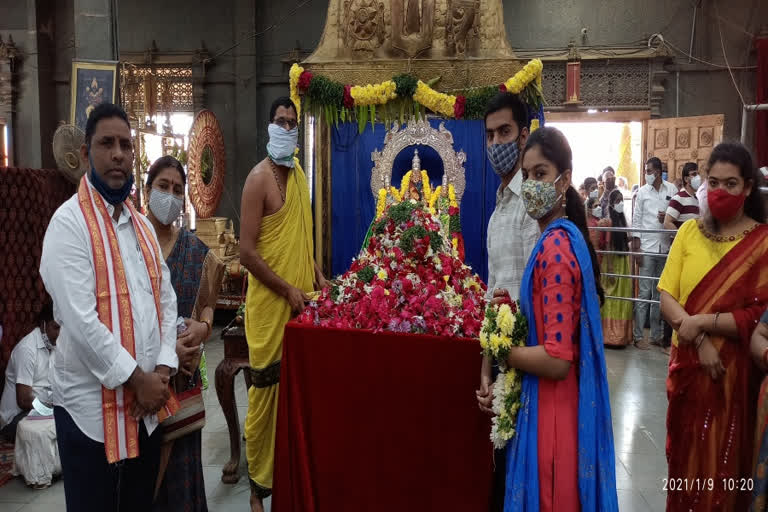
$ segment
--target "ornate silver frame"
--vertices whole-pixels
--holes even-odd
[[[371,157],[374,164],[370,184],[373,197],[377,199],[379,190],[391,182],[394,161],[398,154],[407,147],[420,145],[429,146],[436,150],[443,162],[444,174],[447,178],[447,183],[454,186],[457,201],[460,205],[466,185],[464,164],[466,160],[466,154],[462,151],[456,152],[453,147],[454,140],[452,135],[441,122],[438,129],[433,128],[425,118],[419,121],[411,120],[402,130],[398,122],[394,122],[392,127],[386,134],[382,151],[373,151]]]

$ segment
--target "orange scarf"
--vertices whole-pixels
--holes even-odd
[[[123,347],[135,358],[135,342],[131,300],[126,276],[114,227],[103,198],[93,190],[84,176],[81,180],[78,192],[78,200],[90,235],[93,257],[96,288],[97,311],[99,319],[120,341]],[[125,386],[113,390],[102,387],[102,402],[105,451],[109,464],[123,459],[139,457],[138,422],[128,414],[135,398],[132,390]],[[161,266],[162,258],[158,244],[129,200],[122,204],[130,211],[139,246],[148,272],[155,304],[160,331],[162,337],[162,311],[160,305],[160,291],[162,275]],[[158,420],[162,421],[177,412],[179,405],[174,394],[158,414]],[[118,325],[117,332],[112,320],[117,320]]]

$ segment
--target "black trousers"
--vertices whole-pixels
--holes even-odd
[[[139,426],[139,458],[127,459],[114,464],[107,464],[104,444],[93,440],[81,432],[65,408],[56,406],[54,410],[58,447],[62,465],[67,511],[74,512],[147,512],[151,510],[155,485],[158,471],[162,438],[161,429],[156,429],[152,436],[148,436],[143,420]]]

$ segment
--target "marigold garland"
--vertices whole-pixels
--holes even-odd
[[[350,92],[356,106],[360,107],[374,105],[383,105],[397,97],[396,92],[396,85],[394,81],[389,80],[378,84],[370,84],[363,86],[352,86]]]
[[[456,100],[456,96],[446,94],[438,92],[422,81],[420,79],[417,84],[417,88],[413,98],[418,103],[433,111],[441,114],[446,117],[450,118],[454,116],[454,104]]]
[[[423,196],[427,203],[429,203],[432,194],[431,185],[429,179],[428,174],[426,170],[422,170],[421,173],[422,182]]]
[[[432,194],[430,199],[429,200],[429,205],[430,209],[434,210],[436,205],[437,201],[441,195],[443,190],[441,185],[438,185]]]
[[[456,199],[455,190],[454,186],[451,183],[448,188],[448,191],[450,203],[449,202],[450,207],[454,208],[458,208],[458,204]]]
[[[402,196],[397,188],[393,187],[395,186],[390,186],[390,193],[395,200],[397,202],[403,201],[402,200]]]
[[[301,95],[306,95],[310,101],[312,111],[324,116],[328,123],[351,120],[356,108],[359,130],[363,130],[369,115],[372,125],[376,120],[376,105],[386,105],[397,98],[400,102],[399,108],[401,119],[405,110],[417,112],[419,105],[447,118],[466,119],[480,119],[488,101],[500,90],[519,94],[533,112],[542,112],[542,76],[543,64],[538,58],[529,62],[516,74],[500,85],[476,88],[468,91],[465,95],[454,95],[438,92],[428,84],[411,75],[402,74],[380,83],[361,86],[344,85],[308,72],[296,63],[290,69],[290,96],[296,105],[299,115],[301,111]],[[388,107],[383,110],[385,123],[392,117],[393,109]],[[323,82],[321,86],[315,87],[316,83]]]
[[[401,199],[406,197],[409,189],[410,180],[411,180],[412,171],[408,171],[403,177],[401,181],[400,193]]]
[[[294,102],[297,112],[297,117],[300,121],[301,107],[301,100],[298,89],[298,83],[301,76],[305,69],[297,64],[293,64],[289,73],[290,99]]]
[[[507,91],[516,94],[520,94],[525,87],[530,83],[535,81],[541,74],[543,69],[543,65],[542,61],[538,59],[534,59],[525,65],[522,70],[505,82],[505,84]]]
[[[378,195],[377,207],[376,218],[377,220],[381,218],[383,214],[386,207],[387,189],[383,188],[379,190]]]

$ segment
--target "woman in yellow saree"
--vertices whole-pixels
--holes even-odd
[[[703,202],[703,218],[683,223],[676,237],[659,284],[662,316],[674,328],[668,378],[667,455],[669,467],[667,511],[728,511],[747,510],[750,500],[757,386],[749,349],[751,335],[768,303],[768,228],[765,224],[765,212],[758,188],[759,181],[748,150],[739,144],[723,143],[714,149],[708,163],[707,198]]]

